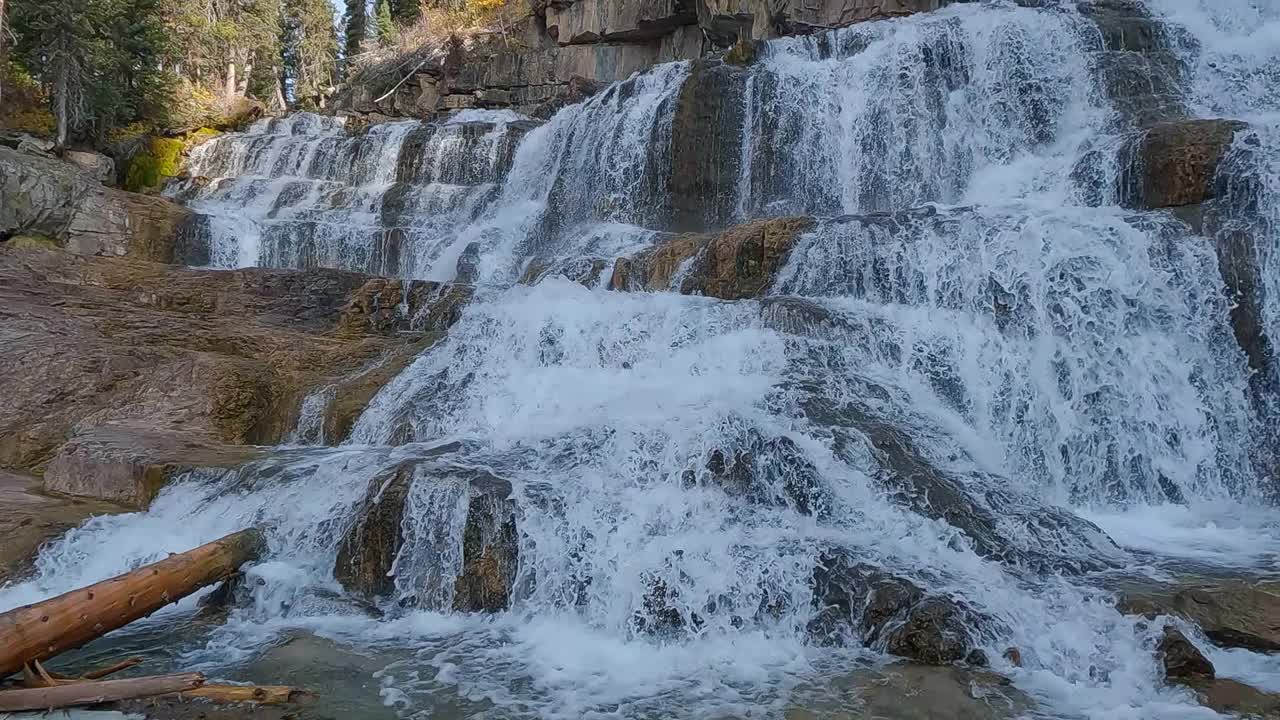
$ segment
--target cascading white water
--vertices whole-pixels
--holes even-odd
[[[405,717],[780,717],[798,686],[882,656],[874,650],[817,648],[811,637],[814,565],[831,548],[969,605],[984,618],[970,638],[1052,717],[1206,718],[1188,693],[1164,686],[1152,651],[1163,627],[1119,615],[1098,579],[1114,564],[1258,567],[1280,557],[1280,529],[1260,508],[1271,491],[1251,468],[1249,370],[1234,337],[1214,247],[1168,215],[1094,206],[1116,169],[1079,173],[1080,161],[1120,145],[1126,121],[1108,100],[1094,57],[1101,46],[1092,22],[1066,1],[1043,9],[985,2],[770,44],[745,82],[743,123],[732,153],[738,186],[729,216],[864,213],[822,220],[797,246],[767,297],[750,301],[611,292],[573,282],[654,241],[669,227],[672,117],[689,66],[674,63],[637,76],[533,128],[506,115],[461,116],[452,125],[388,124],[354,136],[308,114],[263,124],[200,149],[197,174],[223,178],[178,192],[219,223],[237,216],[252,226],[211,257],[214,264],[326,265],[385,270],[386,242],[395,229],[399,274],[448,280],[471,254],[480,291],[448,338],[387,385],[358,421],[351,443],[336,449],[291,449],[232,473],[195,473],[165,490],[149,513],[94,520],[45,550],[34,581],[0,590],[0,609],[71,588],[252,523],[268,530],[271,559],[252,569],[249,596],[189,659],[217,671],[288,628],[306,628],[367,650],[399,653],[379,676],[384,698]],[[1243,180],[1232,217],[1257,237],[1267,329],[1280,331],[1280,295],[1271,259],[1280,243],[1280,184],[1273,29],[1280,14],[1245,1],[1151,0],[1187,72],[1187,103],[1198,116],[1238,116],[1252,124],[1225,161]],[[464,560],[470,473],[486,473],[512,484],[520,560],[507,613],[445,619]],[[384,619],[366,618],[333,577],[339,542],[387,469],[429,456],[449,461],[412,476]],[[953,488],[962,521],[885,486],[895,462],[931,490]],[[1265,683],[1276,661],[1253,653],[1212,654],[1223,673]],[[1021,648],[1022,668],[999,659],[1007,646]],[[511,286],[519,276],[548,278],[533,287]],[[295,441],[315,442],[315,429],[299,428]]]

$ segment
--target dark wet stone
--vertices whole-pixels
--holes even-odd
[[[993,623],[962,601],[940,595],[929,595],[914,583],[857,560],[844,550],[834,550],[822,555],[814,571],[814,602],[817,615],[809,622],[808,633],[821,645],[842,645],[852,640],[927,664],[949,664],[965,659],[973,650],[971,635],[981,626],[989,626]]]
[[[1197,678],[1212,678],[1216,675],[1214,666],[1192,642],[1181,632],[1171,627],[1166,627],[1157,648],[1157,652],[1163,664],[1167,678],[1171,680],[1181,680]]]
[[[428,460],[416,459],[403,462],[374,477],[370,484],[370,496],[340,545],[334,571],[336,579],[350,592],[374,601],[387,601],[396,592],[396,577],[392,575],[394,563],[404,541],[402,523],[409,491],[414,482],[430,482],[433,475],[468,478],[470,499],[462,541],[462,572],[456,579],[439,578],[439,582],[454,582],[452,609],[467,612],[497,612],[509,606],[519,561],[518,539],[510,484],[486,472]],[[438,596],[441,588],[419,588],[420,595]],[[417,605],[419,594],[401,599],[409,605]],[[440,455],[457,449],[456,444],[437,449]]]

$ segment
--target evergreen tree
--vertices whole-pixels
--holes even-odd
[[[284,0],[284,38],[282,46],[283,65],[294,102],[298,106],[309,109],[323,108],[327,94],[335,81],[338,47],[338,41],[328,0]]]
[[[109,18],[107,3],[96,0],[67,0],[56,5],[35,0],[23,0],[12,7],[11,24],[19,41],[16,51],[26,68],[48,88],[56,128],[55,143],[64,148],[71,134],[91,130],[94,120],[102,111],[112,115],[112,108],[97,107],[95,103],[114,100],[109,86],[113,79],[101,70],[104,64],[109,68],[115,64],[111,50],[95,30],[103,26]]]
[[[391,14],[388,0],[379,0],[377,7],[376,20],[376,25],[378,40],[384,46],[390,46],[396,42],[397,30],[396,26]]]
[[[389,0],[390,12],[392,19],[401,26],[408,26],[413,24],[420,18],[421,14],[422,0]]]
[[[365,42],[368,32],[368,22],[366,6],[366,0],[346,0],[346,13],[344,19],[345,31],[344,56],[349,59],[359,55],[363,52]]]

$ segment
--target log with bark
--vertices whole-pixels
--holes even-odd
[[[60,684],[44,688],[9,690],[0,691],[0,712],[14,712],[56,709],[193,691],[204,684],[204,676],[199,673],[184,673],[180,674],[102,681],[86,681],[69,684]]]
[[[83,589],[0,614],[0,679],[22,670],[24,666],[81,646],[236,573],[243,564],[257,558],[266,546],[260,531],[249,529]]]

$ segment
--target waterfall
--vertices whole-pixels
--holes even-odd
[[[1280,331],[1280,136],[1280,10],[1245,0],[1146,0],[1121,9],[1147,14],[1177,97],[1153,80],[1136,101],[1111,72],[1134,59],[1089,2],[975,3],[767,43],[750,69],[672,63],[641,72],[542,122],[505,113],[469,112],[439,123],[389,122],[353,132],[333,120],[301,113],[212,140],[194,153],[191,176],[169,190],[204,217],[189,244],[200,265],[330,267],[477,285],[457,324],[378,393],[339,447],[287,447],[235,471],[193,471],[165,489],[149,512],[91,520],[43,550],[35,580],[0,590],[0,609],[73,588],[250,524],[265,528],[272,548],[229,617],[183,657],[216,673],[291,629],[306,629],[384,658],[381,697],[404,717],[781,717],[796,697],[851,669],[884,662],[886,645],[855,626],[827,630],[819,582],[835,557],[960,607],[963,640],[1054,717],[1206,717],[1186,692],[1164,685],[1153,651],[1164,626],[1120,614],[1108,585],[1120,573],[1255,571],[1280,556],[1270,459],[1278,457],[1271,353],[1242,351],[1232,323],[1239,306],[1223,279],[1223,243],[1236,242],[1258,277],[1261,325],[1269,338]],[[763,297],[740,300],[605,290],[612,264],[694,226],[793,214],[816,216]],[[1243,119],[1199,229],[1174,212],[1121,208],[1122,153],[1153,113]],[[372,511],[391,513],[401,542],[363,596],[346,583],[352,541]],[[505,612],[465,614],[478,591],[466,585],[477,566],[499,585]],[[1265,685],[1278,671],[1273,658],[1240,651],[1220,667]],[[716,127],[690,135],[692,89],[715,92]],[[291,443],[334,442],[309,411]],[[687,168],[700,174],[696,208],[677,181]],[[1021,667],[1001,657],[1009,646],[1021,650]],[[314,410],[328,401],[325,388],[306,400]]]

